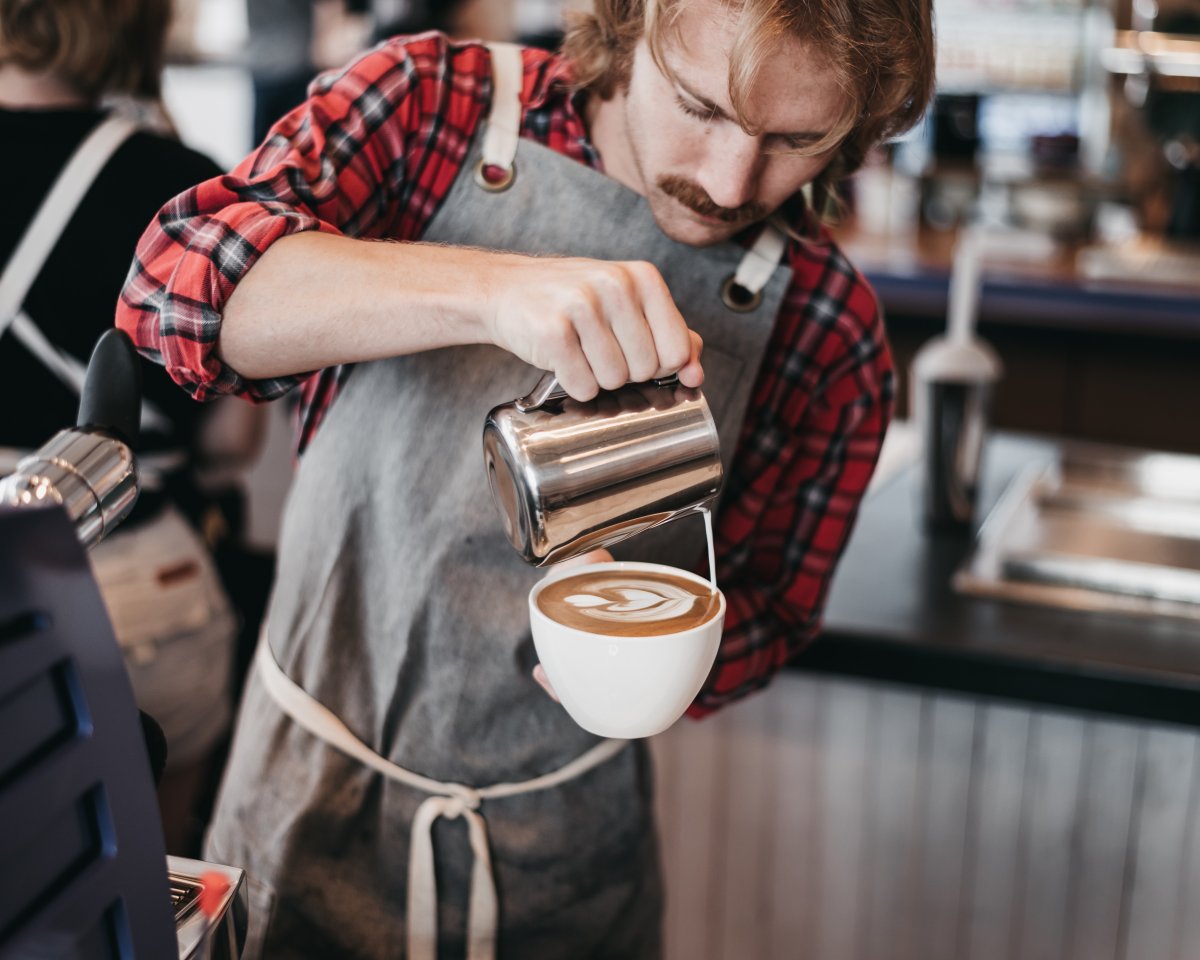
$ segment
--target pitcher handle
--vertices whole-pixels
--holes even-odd
[[[552,400],[564,399],[569,395],[562,389],[553,371],[543,375],[529,394],[515,401],[515,405],[518,411],[525,413],[538,409]]]
[[[569,396],[562,388],[553,372],[548,372],[543,375],[529,394],[515,401],[515,408],[522,413],[526,413],[536,410],[553,401],[567,399]],[[651,381],[658,386],[669,386],[678,383],[678,376],[673,374],[669,376]]]

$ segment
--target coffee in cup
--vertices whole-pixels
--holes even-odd
[[[600,736],[624,738],[645,737],[663,731],[681,716],[699,692],[714,662],[724,624],[725,604],[723,595],[700,576],[666,565],[613,561],[565,571],[539,582],[530,593],[529,604],[533,641],[546,675],[570,717],[583,728]]]
[[[571,628],[616,637],[646,637],[682,632],[701,625],[715,616],[720,606],[719,593],[709,585],[672,572],[592,570],[556,579],[539,592],[537,599],[538,608],[550,619]]]

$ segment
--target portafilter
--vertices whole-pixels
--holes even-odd
[[[96,343],[87,371],[76,426],[59,431],[44,446],[18,462],[16,472],[0,481],[0,503],[23,508],[57,503],[67,512],[85,549],[91,548],[116,527],[131,511],[138,497],[136,461],[132,449],[138,435],[141,395],[141,375],[138,357],[129,337],[117,329],[107,330]]]

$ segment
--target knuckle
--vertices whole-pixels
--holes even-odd
[[[547,339],[556,355],[560,355],[570,349],[576,342],[575,328],[569,317],[560,315],[554,319],[549,328]]]
[[[598,386],[592,378],[581,374],[556,371],[560,385],[564,391],[577,400],[586,401],[594,398],[598,392]]]
[[[593,285],[583,284],[574,287],[569,293],[567,307],[570,316],[578,322],[587,322],[593,319],[598,314],[599,299]]]
[[[597,381],[604,390],[617,390],[629,380],[628,371],[623,364],[611,364],[601,371],[597,371]]]
[[[640,383],[654,378],[659,369],[657,361],[652,358],[640,358],[635,361],[631,362],[629,368],[629,380]]]
[[[598,291],[602,298],[611,301],[627,301],[633,299],[635,287],[633,280],[627,271],[618,264],[607,264],[597,276],[596,285]]]
[[[676,370],[686,365],[691,356],[690,345],[684,340],[683,342],[674,342],[664,347],[660,356],[660,360],[665,367]]]
[[[637,275],[642,282],[652,286],[661,291],[666,291],[667,287],[666,283],[659,270],[654,264],[648,261],[636,261],[634,265],[637,271]]]

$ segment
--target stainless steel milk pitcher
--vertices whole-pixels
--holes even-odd
[[[611,545],[650,528],[713,504],[719,492],[723,474],[716,426],[703,393],[672,380],[627,385],[585,403],[574,400],[561,390],[552,374],[546,374],[528,396],[496,407],[488,414],[482,434],[488,482],[510,543],[528,563],[542,566]]]

